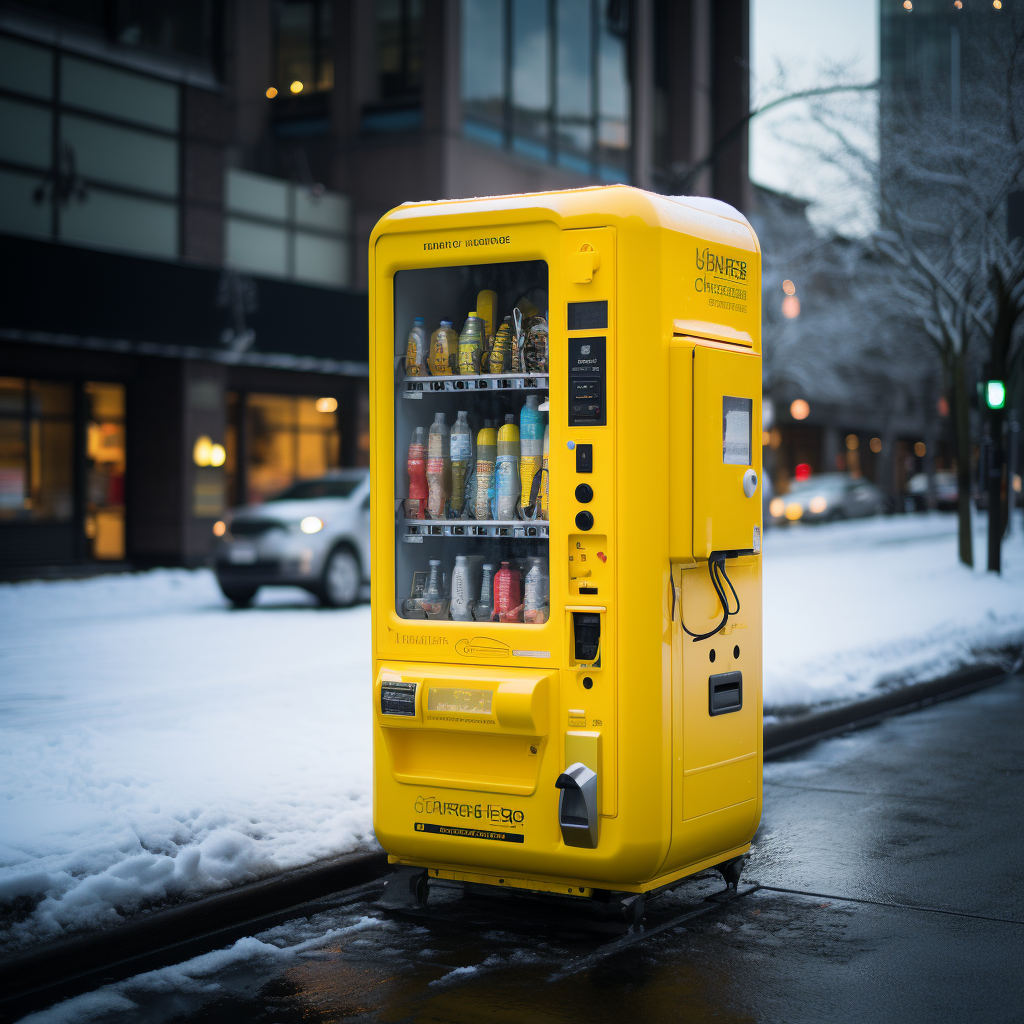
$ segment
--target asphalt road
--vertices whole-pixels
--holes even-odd
[[[254,1022],[401,1021],[430,1022],[620,1022],[675,1021],[1007,1022],[1024,1020],[1024,852],[1020,839],[1024,793],[1024,678],[1017,677],[984,691],[838,738],[765,767],[765,814],[745,877],[766,887],[677,926],[670,921],[722,886],[715,878],[693,881],[652,905],[649,921],[669,926],[609,956],[590,956],[607,940],[572,919],[508,896],[496,901],[445,889],[432,892],[433,917],[425,921],[387,919],[373,905],[380,882],[306,907],[302,918],[218,953],[103,989],[42,1015],[50,1020]]]

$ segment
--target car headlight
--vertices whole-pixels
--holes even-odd
[[[819,514],[825,511],[828,503],[824,496],[819,495],[812,498],[808,506],[810,512],[814,514]]]
[[[314,516],[309,516],[302,519],[299,525],[300,530],[306,534],[314,534],[323,529],[324,524],[322,520]]]
[[[769,511],[772,516],[778,518],[782,517],[785,510],[785,503],[784,499],[780,497],[775,497],[769,504]]]
[[[804,510],[802,505],[797,502],[791,502],[785,506],[785,515],[788,520],[793,521],[799,520],[803,516]]]

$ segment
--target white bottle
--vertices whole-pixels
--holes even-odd
[[[473,612],[476,602],[472,595],[472,585],[470,568],[467,556],[463,555],[456,555],[455,566],[452,576],[451,589],[450,616],[453,620],[462,621],[473,621]]]

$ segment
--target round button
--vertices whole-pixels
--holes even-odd
[[[581,503],[589,503],[593,497],[593,491],[591,486],[586,483],[580,483],[575,490],[575,496],[577,501]]]
[[[578,529],[585,531],[589,531],[593,526],[594,522],[594,518],[591,512],[585,510],[578,513],[575,518],[575,522]]]

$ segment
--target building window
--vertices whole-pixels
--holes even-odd
[[[332,1],[328,0],[277,0],[274,6],[275,50],[275,86],[281,95],[300,95],[331,90],[334,84]]]
[[[630,16],[626,0],[462,0],[462,68],[463,132],[467,137],[608,182],[628,181],[631,140],[629,61]]]
[[[179,91],[176,85],[10,37],[0,35],[0,231],[38,236],[165,257],[177,257],[180,189]]]
[[[315,478],[340,465],[341,435],[336,411],[318,411],[316,397],[248,393],[244,398],[244,411],[246,499],[250,503],[258,503],[282,491],[298,480]]]
[[[347,287],[351,281],[351,212],[349,198],[327,190],[296,185],[276,178],[230,169],[226,174],[225,262],[231,267],[262,275],[288,278],[311,284],[333,287]]]
[[[125,431],[125,390],[122,384],[87,382],[84,386],[86,409],[86,496],[85,533],[90,545],[92,557],[98,560],[123,560],[125,556],[125,482],[126,460]]]
[[[424,69],[424,0],[375,0],[374,11],[376,86],[376,102],[366,105],[361,113],[361,130],[366,134],[414,131],[422,126],[422,89]]]

